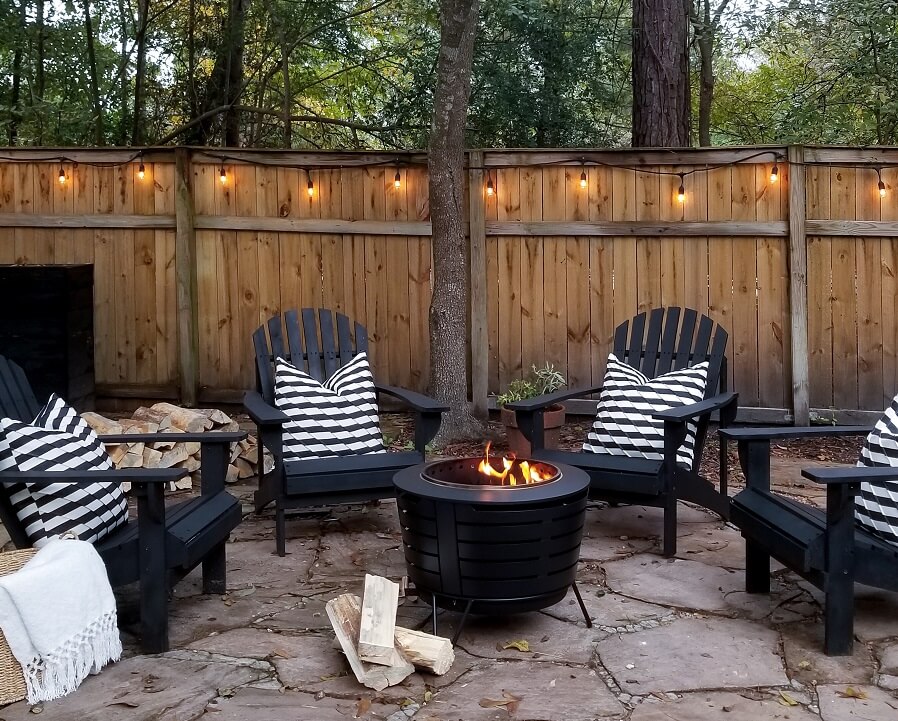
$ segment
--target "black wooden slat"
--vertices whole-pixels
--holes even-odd
[[[368,336],[366,328],[357,322],[355,324],[355,353],[358,354],[364,352],[368,353]]]
[[[660,344],[662,328],[666,315],[666,311],[662,308],[654,309],[650,312],[648,330],[644,346],[644,350],[642,362],[638,367],[644,374],[650,378],[654,378],[657,374],[656,369],[656,365],[660,349]]]
[[[341,313],[337,313],[337,329],[339,345],[339,352],[340,366],[344,365],[352,358],[353,354],[352,337],[351,338],[350,323],[348,317]]]
[[[678,336],[679,320],[681,309],[678,307],[668,307],[662,333],[660,352],[657,363],[656,371],[656,375],[661,375],[671,370],[672,363],[676,341]]]
[[[712,332],[714,326],[714,322],[706,316],[702,316],[699,322],[699,328],[692,351],[690,366],[708,359],[709,355],[708,351]]]
[[[310,308],[302,308],[303,335],[305,342],[305,347],[310,375],[321,383],[326,379],[322,362],[318,335],[317,322],[315,310]]]
[[[695,333],[695,329],[698,313],[693,309],[687,308],[683,310],[683,319],[680,331],[679,340],[675,354],[673,365],[673,370],[677,370],[687,367],[690,363]]]
[[[706,394],[706,398],[716,394],[721,382],[723,383],[721,390],[726,389],[726,380],[723,374],[725,371],[724,356],[726,348],[728,335],[724,329],[718,326],[714,335],[709,359],[710,363]]]
[[[298,315],[296,309],[291,309],[284,313],[283,318],[286,336],[286,340],[289,350],[291,363],[299,369],[306,370],[305,355],[305,351],[303,343],[303,338],[300,329]]]
[[[0,409],[4,416],[13,418],[29,424],[35,417],[41,408],[21,367],[0,355]]]
[[[321,338],[321,344],[325,376],[330,378],[339,366],[337,359],[337,347],[334,332],[333,311],[326,309],[318,309]]]
[[[253,334],[253,341],[256,363],[256,375],[257,387],[261,395],[270,405],[274,406],[274,384],[273,365],[274,359],[269,349],[265,326],[260,326]]]
[[[628,363],[628,350],[631,344],[629,343],[630,336],[629,332],[630,328],[630,321],[624,321],[615,329],[613,345],[613,353],[622,363]],[[639,344],[641,348],[641,336]]]
[[[275,316],[267,322],[271,353],[273,358],[281,357],[295,363],[295,360],[290,359],[284,344],[283,335],[280,316]]]

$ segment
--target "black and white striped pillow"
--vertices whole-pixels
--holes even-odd
[[[856,497],[855,508],[855,517],[858,524],[892,544],[898,545],[898,482],[885,482],[875,484],[861,483],[860,494]],[[898,396],[895,397],[864,442],[857,465],[868,467],[898,467]]]
[[[30,542],[36,547],[44,545],[49,539],[66,532],[72,532],[82,540],[95,542],[128,521],[127,501],[117,482],[61,482],[41,486],[33,484],[16,484],[10,487],[10,501],[17,516],[22,523]],[[54,394],[31,424],[8,418],[0,419],[0,470],[45,471],[80,470],[112,470],[112,463],[97,435],[75,410]]]
[[[286,460],[329,457],[385,452],[381,436],[373,376],[365,353],[359,353],[323,384],[281,358],[277,358],[275,372],[275,405],[291,418],[284,425],[284,452]]]
[[[663,459],[663,421],[652,418],[652,414],[662,410],[698,402],[704,399],[709,365],[707,361],[650,379],[638,370],[618,360],[613,354],[609,354],[595,422],[583,445],[584,452],[659,460]],[[696,427],[694,423],[687,423],[687,436],[677,454],[677,463],[691,469],[693,462]]]

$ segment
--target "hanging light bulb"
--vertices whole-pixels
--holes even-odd
[[[309,198],[314,196],[314,185],[312,179],[309,177],[307,185],[307,190]]]
[[[487,183],[486,188],[486,192],[488,196],[493,196],[495,192],[493,182],[491,177],[489,177]]]
[[[401,186],[401,176],[399,171],[398,168],[394,177],[394,187],[398,190]]]
[[[66,181],[66,176],[65,172],[64,167],[60,166],[59,171],[58,180],[60,184],[64,184]]]
[[[225,169],[224,166],[221,166],[220,171],[220,181],[222,185],[226,184],[227,182],[227,174]]]
[[[583,189],[587,188],[588,182],[587,175],[585,171],[585,170],[581,172],[580,179],[580,187]]]
[[[878,180],[878,184],[877,184],[879,195],[883,199],[886,195],[886,186],[881,176],[881,169],[876,169]]]
[[[776,183],[778,179],[778,166],[775,160],[770,175],[770,183]]]
[[[680,180],[680,184],[677,191],[677,199],[680,204],[685,202],[686,193],[684,185],[684,177],[681,172],[679,175]]]
[[[137,174],[139,179],[142,180],[145,178],[145,167],[143,162],[141,161],[139,165]]]

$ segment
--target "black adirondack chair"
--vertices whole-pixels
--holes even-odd
[[[139,604],[142,648],[147,654],[168,651],[168,596],[174,584],[198,565],[202,563],[203,592],[219,594],[226,592],[226,544],[229,534],[241,521],[240,503],[224,489],[230,443],[243,439],[245,432],[101,435],[102,442],[201,442],[202,495],[166,508],[163,495],[164,484],[188,475],[183,469],[125,469],[109,471],[0,472],[0,518],[17,548],[30,547],[25,530],[13,511],[7,489],[11,483],[49,484],[65,480],[76,482],[111,481],[132,483],[132,493],[137,497],[137,517],[94,544],[106,566],[110,582],[113,587],[139,582]],[[0,355],[0,415],[30,423],[43,406],[36,398],[21,367]]]
[[[256,364],[257,391],[247,393],[244,401],[247,412],[257,425],[261,445],[272,453],[275,464],[271,471],[260,475],[259,488],[255,495],[255,507],[258,512],[273,501],[276,508],[276,547],[280,557],[286,554],[286,511],[323,505],[351,503],[394,497],[393,475],[399,470],[423,462],[426,444],[435,436],[447,407],[424,395],[400,388],[375,383],[377,393],[395,398],[416,413],[414,451],[289,461],[284,459],[282,437],[286,415],[274,406],[274,360],[280,356],[319,381],[323,381],[358,354],[368,350],[368,331],[360,324],[351,322],[347,316],[328,309],[303,308],[300,312],[290,310],[271,319],[253,333]]]
[[[508,404],[506,408],[516,411],[518,425],[531,442],[534,458],[565,463],[585,470],[591,478],[590,497],[609,501],[655,506],[664,508],[663,552],[666,557],[676,554],[677,500],[695,502],[727,519],[729,512],[725,464],[721,463],[719,489],[699,474],[703,446],[712,412],[719,411],[721,427],[734,421],[737,408],[737,394],[726,390],[726,356],[727,332],[711,319],[692,310],[669,307],[642,313],[616,327],[613,350],[618,359],[637,369],[650,378],[705,361],[710,362],[705,399],[698,403],[674,408],[653,415],[664,422],[664,460],[654,460],[545,449],[542,412],[553,404],[599,392],[602,386],[561,391]],[[686,437],[687,421],[697,424],[693,467],[686,469],[676,463],[676,451]]]
[[[771,491],[770,446],[772,440],[805,437],[825,437],[868,434],[871,427],[847,426],[803,428],[734,428],[721,431],[721,446],[736,440],[747,486],[731,500],[731,520],[740,530],[746,541],[746,592],[751,593],[769,593],[771,556],[812,583],[824,592],[824,652],[829,655],[850,655],[853,647],[854,601],[854,582],[898,592],[898,549],[855,523],[855,500],[862,482],[877,483],[898,481],[898,468],[810,468],[802,470],[802,476],[826,487],[826,511],[792,500]]]

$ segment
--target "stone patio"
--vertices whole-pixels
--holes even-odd
[[[377,693],[358,684],[342,656],[332,647],[333,636],[323,605],[345,591],[359,592],[365,571],[397,578],[405,572],[394,503],[338,508],[290,520],[287,558],[275,556],[272,517],[248,514],[229,547],[229,590],[225,596],[201,596],[195,577],[181,583],[171,608],[172,652],[158,656],[141,656],[130,636],[125,659],[86,681],[76,694],[41,706],[43,720],[228,721],[254,718],[273,721],[327,721],[358,718],[397,721],[583,721],[621,719],[633,721],[757,721],[761,719],[894,721],[898,716],[898,596],[858,588],[857,648],[850,659],[823,656],[819,597],[816,590],[779,567],[770,597],[743,593],[744,544],[737,531],[700,509],[681,507],[679,556],[666,560],[657,552],[662,518],[659,509],[596,506],[589,511],[579,574],[581,590],[596,626],[587,630],[572,595],[542,612],[497,619],[480,618],[468,623],[458,644],[453,668],[443,678],[415,673],[402,684]],[[428,617],[427,606],[407,597],[398,611],[401,625],[422,626]],[[17,721],[34,718],[26,703],[0,709],[0,720]],[[782,462],[776,477],[794,477],[802,463]],[[452,614],[440,614],[440,633],[451,634],[456,619]],[[527,640],[531,651],[503,650],[508,641]],[[790,489],[817,502],[821,496],[808,487]],[[235,488],[248,501],[251,488]]]

